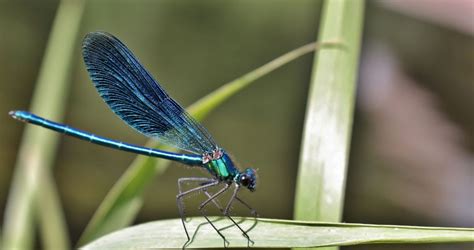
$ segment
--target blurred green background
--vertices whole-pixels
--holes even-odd
[[[361,82],[353,133],[344,216],[344,221],[352,222],[448,226],[474,226],[473,202],[474,140],[474,52],[473,33],[439,21],[403,11],[381,1],[368,1],[364,35],[364,54],[370,54],[375,44],[381,44],[399,64],[403,81],[408,82],[402,92],[396,87],[379,90],[380,86]],[[225,83],[234,79],[284,53],[316,39],[321,2],[317,0],[279,1],[181,1],[162,0],[158,1],[87,1],[79,38],[92,31],[106,31],[120,38],[173,97],[185,107]],[[244,199],[254,206],[263,217],[292,219],[296,174],[312,58],[310,54],[277,70],[235,96],[210,115],[204,124],[219,144],[233,155],[242,167],[252,166],[259,169],[259,184],[257,193],[243,193]],[[27,110],[58,3],[54,1],[2,1],[0,7],[0,212],[3,214],[24,124],[15,121],[6,114],[15,108]],[[75,139],[62,137],[55,166],[55,174],[72,239],[74,243],[105,195],[135,157],[131,154],[97,146]],[[91,84],[82,61],[80,45],[78,40],[75,55],[75,66],[72,72],[65,123],[96,134],[136,144],[143,144],[147,139],[129,128],[106,107]],[[145,203],[135,223],[178,216],[175,199],[177,178],[202,173],[175,164],[147,188]],[[409,148],[414,156],[405,156],[403,142],[392,143],[394,138],[405,138],[398,133],[415,135],[408,138],[420,143],[419,147]],[[453,164],[439,163],[435,169],[429,161],[441,156],[435,153],[441,151],[444,159],[453,159]],[[378,72],[368,59],[369,69],[360,75],[362,80]],[[404,116],[403,111],[426,110],[411,116]],[[385,127],[385,123],[395,124],[402,120],[401,128]],[[444,136],[430,141],[431,135],[436,138],[439,125]],[[434,123],[423,114],[434,114],[436,118]],[[384,98],[372,93],[384,93]],[[243,209],[236,214],[246,215]]]

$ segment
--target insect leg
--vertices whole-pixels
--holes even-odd
[[[259,217],[259,215],[255,209],[254,209],[240,198],[237,196],[235,196],[235,199],[238,201],[250,210],[251,215],[255,217],[255,218]]]
[[[253,246],[254,242],[254,241],[251,240],[246,231],[243,230],[234,220],[230,215],[229,212],[232,204],[234,200],[237,196],[238,190],[239,192],[240,186],[238,185],[237,184],[232,195],[224,211],[224,215],[230,220],[231,220],[236,227],[240,230],[245,238],[247,238],[248,242],[247,247],[251,246],[250,245],[250,243],[251,241]]]
[[[219,184],[219,181],[217,180],[206,178],[198,178],[192,177],[188,178],[180,178],[178,181],[179,194],[176,196],[178,209],[180,214],[181,219],[187,238],[187,242],[183,245],[186,246],[190,241],[190,239],[189,234],[186,227],[185,222],[184,204],[182,200],[183,197],[194,192],[207,189],[208,188]],[[212,181],[202,186],[197,187],[183,192],[181,190],[181,185],[183,182],[190,181],[198,181],[202,180],[207,181]]]
[[[215,181],[215,179],[211,178],[203,178],[193,177],[190,177],[186,178],[182,178],[178,179],[178,185],[179,193],[182,193],[182,185],[187,183],[194,182],[201,182],[200,186],[201,185],[204,185]],[[217,200],[213,199],[212,201],[214,204],[219,210],[219,211],[223,212],[223,208],[220,205]],[[211,197],[211,194],[205,189],[203,189],[204,194],[209,198]],[[182,201],[183,212],[184,216],[186,214],[185,211],[184,202]]]
[[[220,230],[216,228],[214,224],[210,221],[206,214],[204,209],[206,205],[207,205],[213,200],[226,191],[230,186],[229,184],[225,184],[225,187],[220,190],[208,198],[207,200],[200,204],[200,205],[198,208],[202,215],[214,229],[224,241],[224,246],[225,248],[230,244],[224,236],[220,231]]]
[[[213,199],[212,201],[216,207],[217,207],[219,211],[223,213],[224,211],[224,210],[217,199]],[[205,195],[209,198],[212,196],[207,190],[205,190],[203,191]]]
[[[209,178],[190,177],[185,177],[187,178],[179,178],[178,181],[178,194],[184,193],[183,192],[183,184],[185,184],[193,182],[201,182],[201,186],[215,181],[215,179]],[[186,214],[183,200],[181,198],[181,204],[184,217],[184,219],[186,219],[185,216]]]

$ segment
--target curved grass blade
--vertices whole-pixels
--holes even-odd
[[[474,228],[449,228],[404,226],[337,223],[315,223],[300,221],[267,219],[235,218],[244,229],[251,228],[249,234],[255,242],[252,248],[281,248],[304,247],[341,246],[364,244],[397,243],[407,244],[422,243],[439,243],[474,242]],[[180,219],[171,219],[151,222],[123,229],[100,238],[83,247],[85,249],[132,249],[181,248],[186,239],[182,232],[182,227]],[[202,217],[193,217],[188,225],[195,234],[191,243],[187,248],[222,248],[222,241],[217,234],[213,233],[213,229]],[[247,241],[236,227],[229,227],[228,221],[219,217],[210,218],[218,228],[227,228],[222,231],[230,243],[229,247],[247,247]]]
[[[353,117],[356,77],[363,18],[364,1],[358,0],[343,0],[339,1],[325,1],[323,8],[322,22],[319,36],[319,40],[340,39],[345,47],[323,50],[315,57],[302,144],[298,174],[295,204],[295,219],[302,220],[337,222],[341,220],[343,204],[346,172],[349,150]]]
[[[68,232],[56,188],[53,183],[51,170],[56,149],[56,145],[59,135],[27,124],[22,140],[18,155],[13,179],[5,212],[5,217],[3,233],[2,249],[33,249],[35,221],[39,223],[43,246],[47,249],[69,249],[69,241]],[[75,1],[65,0],[60,2],[56,15],[38,77],[30,110],[36,113],[41,114],[61,122],[66,107],[65,102],[67,96],[70,71],[83,10],[83,1]]]
[[[133,220],[141,207],[143,191],[147,184],[158,174],[164,172],[169,162],[154,158],[138,156],[107,195],[102,203],[87,226],[78,243],[79,246],[91,241],[105,234],[124,227],[130,224]],[[315,50],[321,46],[337,46],[338,42],[328,42],[319,44],[311,43],[296,49],[285,54],[254,70],[224,85],[196,102],[187,109],[190,114],[198,121],[202,120],[215,108],[238,92],[252,83],[259,78],[288,63],[306,54]],[[149,147],[159,147],[159,143],[155,141],[149,141],[146,146]],[[167,152],[175,149],[167,148]]]

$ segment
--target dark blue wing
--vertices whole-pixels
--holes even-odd
[[[130,126],[149,137],[155,138],[165,143],[180,149],[199,154],[210,152],[217,147],[209,133],[188,114],[178,103],[173,100],[153,78],[124,44],[112,35],[102,32],[88,33],[83,42],[83,55],[86,67],[92,80],[100,95],[113,111]]]

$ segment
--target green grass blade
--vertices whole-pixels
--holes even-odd
[[[141,207],[142,199],[142,193],[146,185],[151,182],[155,175],[164,171],[169,162],[150,157],[138,156],[125,173],[115,185],[103,201],[86,228],[78,244],[83,245],[105,234],[124,227],[128,225],[135,217]],[[226,84],[199,100],[188,108],[189,113],[199,121],[205,118],[207,114],[223,102],[259,78],[303,55],[313,51],[319,46],[315,42],[296,49],[285,54],[254,70]],[[149,147],[158,147],[157,141],[151,141],[146,145]],[[322,44],[329,46],[337,45],[336,41]]]
[[[255,243],[251,248],[280,248],[303,247],[340,246],[363,244],[398,243],[408,244],[417,243],[439,243],[474,242],[474,228],[449,228],[379,225],[372,225],[341,223],[315,223],[299,221],[266,219],[260,219],[256,222],[252,219],[235,218],[244,229],[253,228],[247,233]],[[141,249],[164,248],[181,248],[186,240],[180,219],[172,219],[152,222],[130,227],[107,235],[85,246],[84,249]],[[193,240],[188,248],[212,248],[223,247],[223,241],[210,225],[206,223],[205,219],[200,217],[194,217],[187,224]],[[226,228],[222,232],[230,243],[229,247],[247,247],[247,241],[236,227],[229,227],[230,223],[226,218],[215,217],[210,220],[216,220],[215,225],[219,228]]]
[[[303,220],[337,222],[341,219],[344,195],[346,167],[348,159],[353,116],[356,76],[363,18],[364,1],[358,0],[342,0],[338,1],[324,1],[322,20],[319,36],[319,40],[339,40],[344,44],[343,48],[322,49],[315,57],[302,145],[297,183],[294,219]]]
[[[111,189],[93,216],[82,235],[78,243],[79,247],[80,246],[97,238],[108,233],[127,226],[131,224],[136,215],[141,208],[143,202],[142,197],[143,192],[147,184],[159,173],[164,171],[166,162],[156,160],[158,159],[142,156],[138,156],[133,162],[115,185]],[[156,146],[155,143],[150,142],[146,146]]]
[[[41,228],[41,232],[47,232],[42,237],[45,248],[52,247],[59,249],[67,249],[69,240],[62,210],[56,190],[50,178],[43,179],[46,175],[50,175],[59,134],[27,124],[22,140],[16,164],[12,185],[7,204],[3,232],[3,249],[31,249],[33,245],[35,216],[38,215]],[[70,71],[82,13],[82,1],[62,1],[59,6],[52,29],[36,85],[30,111],[61,122],[64,112],[67,95]],[[46,203],[48,210],[42,209]],[[38,199],[39,195],[47,200]],[[49,182],[46,186],[44,182]]]
[[[201,120],[212,110],[226,100],[261,77],[290,62],[310,52],[315,51],[321,46],[328,47],[335,47],[341,45],[335,40],[328,40],[327,42],[313,43],[305,45],[287,53],[236,79],[225,84],[215,91],[202,98],[188,108],[189,111],[196,119]]]

